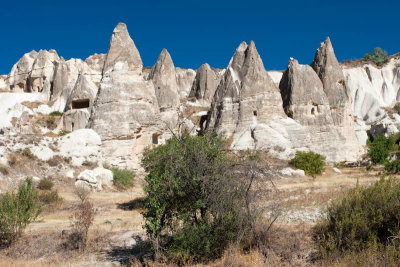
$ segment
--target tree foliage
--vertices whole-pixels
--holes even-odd
[[[373,53],[368,53],[364,55],[364,60],[373,62],[377,65],[380,66],[387,62],[388,60],[387,52],[383,50],[379,47],[376,47]]]
[[[372,162],[375,164],[384,163],[386,162],[390,152],[396,149],[396,143],[398,140],[399,136],[397,135],[392,135],[388,137],[386,137],[383,135],[379,135],[379,136],[372,140],[373,141],[368,141],[368,154],[371,158]]]
[[[207,132],[202,136],[191,136],[185,133],[180,136],[174,136],[164,144],[145,151],[142,163],[148,173],[145,179],[147,183],[144,189],[146,193],[144,216],[146,229],[153,241],[153,246],[157,255],[162,248],[170,257],[184,261],[189,259],[196,260],[211,259],[220,256],[224,248],[232,241],[240,237],[238,232],[244,228],[245,220],[243,210],[245,206],[245,191],[239,180],[235,179],[230,173],[232,164],[223,148],[225,143],[225,139],[215,136],[214,132]]]
[[[297,151],[294,158],[291,161],[291,165],[295,167],[296,168],[304,170],[306,174],[311,175],[321,174],[324,170],[325,164],[325,157],[319,154],[312,152],[307,152]]]
[[[7,192],[1,197],[0,204],[0,233],[1,241],[6,244],[10,243],[20,236],[27,225],[35,220],[41,211],[41,207],[39,203],[38,194],[32,182],[32,179],[29,178],[20,185],[17,192]]]

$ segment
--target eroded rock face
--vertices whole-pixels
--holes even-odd
[[[282,101],[279,90],[268,75],[260,58],[253,41],[248,45],[244,42],[239,46],[230,62],[226,71],[215,93],[207,123],[207,128],[214,129],[219,133],[224,132],[228,138],[234,135],[242,135],[242,132],[251,132],[252,126],[261,123],[266,123],[274,116],[285,116],[282,107]]]
[[[114,30],[110,41],[110,45],[107,54],[104,65],[103,72],[105,74],[110,71],[117,71],[122,68],[128,71],[137,71],[141,72],[143,65],[141,58],[137,49],[133,41],[130,37],[125,24],[123,23],[119,23]]]
[[[149,75],[149,79],[153,82],[158,103],[160,111],[177,108],[180,104],[180,99],[179,95],[178,90],[175,67],[172,60],[170,55],[166,49],[163,49],[155,65],[153,66]]]
[[[356,149],[358,141],[354,129],[354,118],[351,106],[351,98],[347,87],[345,81],[342,69],[337,60],[329,37],[328,37],[319,47],[315,55],[313,63],[311,65],[312,67],[320,78],[324,87],[324,91],[328,98],[331,111],[332,118],[335,125],[346,139],[347,149],[355,151],[359,154],[360,152]]]
[[[294,59],[290,59],[288,66],[280,82],[280,88],[283,100],[283,106],[287,115],[301,124],[309,136],[309,144],[303,143],[303,146],[308,147],[313,151],[326,156],[328,161],[354,161],[358,159],[360,149],[357,142],[353,143],[349,143],[338,127],[334,123],[332,118],[330,105],[322,83],[317,75],[311,67],[307,65],[301,65]]]
[[[221,79],[221,75],[213,70],[206,62],[197,71],[196,76],[189,95],[189,98],[195,98],[203,102],[208,105],[210,105],[216,89]]]
[[[369,63],[363,63],[356,66],[348,66],[344,65],[343,71],[345,76],[346,84],[350,91],[350,94],[353,101],[353,109],[354,115],[362,119],[368,124],[372,124],[384,117],[385,111],[381,108],[386,107],[392,107],[395,103],[400,101],[400,57],[392,57],[387,64],[381,67],[375,66]]]
[[[165,132],[160,118],[160,114],[157,99],[152,81],[145,80],[142,74],[142,64],[139,53],[130,37],[124,24],[118,24],[111,38],[99,92],[92,111],[92,115],[89,123],[89,127],[94,130],[101,136],[103,143],[103,151],[108,163],[127,167],[136,168],[140,165],[140,156],[145,147],[150,144],[160,142]]]
[[[38,53],[34,50],[30,52],[25,54],[24,55],[12,68],[6,80],[5,80],[9,87],[11,91],[19,92],[23,92],[27,91],[27,80],[29,76],[32,69],[33,64],[38,54]]]
[[[175,70],[176,72],[176,77],[178,88],[179,95],[181,99],[186,99],[188,96],[192,87],[196,75],[196,71],[192,69],[183,69],[178,67],[177,66]]]
[[[331,116],[329,102],[325,93],[324,92],[322,82],[311,67],[307,65],[300,65],[295,59],[291,58],[289,61],[288,67],[284,73],[279,85],[283,101],[283,107],[287,115],[303,125],[325,125],[328,127],[333,125],[333,121]]]
[[[348,91],[345,84],[345,81],[341,66],[339,64],[335,55],[329,36],[318,48],[311,66],[315,71],[323,83],[324,91],[328,98],[330,106],[332,110],[332,115],[336,126],[345,124],[346,116],[351,116],[351,111],[349,115],[350,105],[349,106],[350,100]]]

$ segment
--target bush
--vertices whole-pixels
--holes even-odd
[[[386,245],[390,238],[400,238],[399,209],[400,211],[400,182],[393,177],[385,179],[383,177],[373,185],[368,187],[359,187],[352,189],[342,198],[331,203],[327,210],[327,215],[318,223],[314,229],[314,237],[323,256],[326,256],[333,253],[342,253],[348,251],[354,251],[358,252],[376,244]]]
[[[9,244],[21,235],[26,226],[30,223],[36,220],[41,211],[41,206],[38,199],[38,194],[33,185],[32,180],[29,178],[19,186],[17,193],[11,192],[7,192],[1,197],[0,204],[0,236],[2,244]]]
[[[54,185],[54,183],[48,178],[42,178],[39,183],[37,187],[38,189],[43,190],[51,190]]]
[[[389,162],[390,161],[385,162],[385,171],[389,173],[396,174],[400,172],[400,159],[396,159],[395,161]]]
[[[36,158],[35,157],[31,151],[30,148],[24,148],[21,152],[22,155],[30,159]]]
[[[51,116],[62,116],[63,113],[58,111],[54,111],[49,114]]]
[[[61,198],[56,190],[52,190],[54,191],[43,191],[39,192],[38,197],[39,200],[42,204],[47,205],[56,205],[62,202],[62,198]]]
[[[61,137],[62,136],[64,136],[72,132],[64,130],[60,130],[58,135]]]
[[[371,158],[371,159],[374,164],[385,163],[389,155],[389,151],[390,152],[394,150],[397,149],[396,144],[398,140],[398,135],[394,135],[387,137],[383,136],[385,135],[381,135],[377,137],[372,141],[368,141],[368,154]]]
[[[387,52],[383,50],[379,47],[375,48],[373,53],[368,53],[364,55],[364,60],[367,61],[371,61],[375,63],[376,65],[380,66],[387,62],[388,60]]]
[[[170,258],[182,263],[189,259],[194,260],[209,260],[221,256],[222,251],[228,244],[241,236],[240,231],[247,229],[244,225],[246,221],[243,217],[243,208],[245,204],[243,182],[234,178],[229,172],[232,166],[224,150],[225,140],[211,132],[207,132],[202,136],[191,136],[185,133],[181,136],[174,136],[164,144],[145,151],[142,163],[148,173],[144,180],[148,183],[145,187],[144,211],[145,227],[152,241],[157,258],[162,248]]]
[[[325,157],[319,154],[312,152],[307,152],[297,151],[294,158],[291,160],[290,164],[295,167],[295,168],[304,170],[306,174],[311,175],[313,176],[317,174],[321,174],[324,170],[325,164]]]
[[[395,111],[399,114],[400,114],[400,102],[398,102],[393,106],[395,107],[393,107]]]
[[[125,169],[113,168],[111,170],[113,173],[113,182],[114,184],[117,188],[122,190],[127,189],[133,187],[133,184],[135,175],[133,171]]]

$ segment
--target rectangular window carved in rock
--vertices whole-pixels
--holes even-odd
[[[72,109],[76,109],[89,108],[90,104],[90,103],[89,99],[81,99],[77,100],[72,100]]]

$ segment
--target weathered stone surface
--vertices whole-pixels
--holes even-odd
[[[111,187],[113,182],[113,176],[112,171],[102,168],[99,167],[92,170],[85,170],[79,174],[75,183],[76,188],[77,187],[83,187],[92,190],[103,190],[104,185],[105,187]]]
[[[170,134],[166,131],[164,123],[160,119],[160,114],[157,99],[152,81],[145,80],[141,72],[142,68],[139,54],[124,25],[119,24],[116,28],[111,39],[109,51],[111,55],[107,54],[106,64],[98,95],[93,108],[89,126],[100,135],[103,142],[103,152],[106,159],[109,164],[139,169],[140,163],[141,155],[145,147],[151,144],[161,142],[163,135]],[[118,57],[116,54],[116,49],[118,49]]]
[[[137,49],[133,41],[129,35],[126,25],[123,23],[119,23],[114,30],[111,38],[108,52],[105,61],[103,70],[103,74],[104,74],[110,71],[117,71],[122,68],[128,71],[141,71],[143,64],[141,58]]]
[[[392,107],[396,102],[400,101],[400,58],[392,57],[389,62],[380,68],[369,63],[362,63],[355,66],[350,66],[344,65],[343,71],[345,76],[346,84],[350,91],[350,94],[352,99],[354,115],[362,119],[368,124],[372,124],[383,118],[385,114],[383,107]]]
[[[149,75],[149,79],[153,82],[158,103],[160,111],[176,108],[180,105],[180,101],[177,84],[175,67],[172,60],[170,55],[166,49],[163,49],[160,55],[157,60],[156,64],[153,66]]]
[[[357,140],[354,128],[354,117],[352,112],[350,95],[347,87],[345,81],[342,69],[337,60],[329,37],[322,43],[321,43],[315,55],[313,63],[311,65],[323,83],[324,91],[328,98],[331,111],[331,115],[334,123],[338,128],[341,134],[345,137],[346,141],[347,149],[355,151],[359,154],[360,153],[356,148]]]
[[[331,116],[329,102],[325,93],[324,92],[322,83],[311,67],[307,65],[300,65],[295,59],[291,58],[289,61],[288,67],[284,73],[279,85],[283,101],[283,107],[287,115],[303,125],[307,125],[328,127],[333,126],[333,121]]]
[[[358,158],[360,151],[358,142],[354,138],[353,143],[349,143],[338,127],[334,124],[328,99],[324,91],[322,83],[317,75],[311,67],[307,65],[301,65],[294,59],[290,59],[288,66],[280,82],[280,88],[282,96],[284,109],[287,115],[301,124],[308,133],[310,138],[309,144],[303,143],[303,145],[313,151],[326,156],[328,161],[354,161]]]
[[[259,123],[266,123],[274,116],[285,116],[282,107],[282,101],[279,90],[272,81],[265,70],[261,59],[252,41],[248,46],[244,41],[237,49],[227,68],[217,89],[212,102],[211,111],[208,117],[207,128],[214,129],[219,133],[224,132],[228,138],[236,134],[242,135],[245,132],[251,132],[253,126]]]
[[[327,95],[332,112],[332,115],[335,125],[343,125],[348,118],[346,117],[351,116],[350,107],[350,100],[348,90],[345,85],[345,81],[341,66],[339,64],[336,57],[329,37],[327,37],[325,41],[321,43],[319,48],[318,48],[311,66],[320,78],[323,84],[325,93]]]
[[[83,162],[90,162],[96,164],[102,162],[101,150],[100,150],[102,142],[100,137],[97,133],[90,129],[80,129],[61,137],[58,143],[58,155],[67,158],[71,158],[71,164],[75,166],[81,166]]]
[[[92,55],[85,59],[85,61],[91,69],[92,69],[100,73],[102,73],[103,70],[106,57],[106,54],[100,54],[94,53],[96,54]]]
[[[195,79],[196,73],[197,72],[192,69],[184,69],[177,67],[175,69],[176,73],[176,77],[179,95],[181,99],[186,99],[188,96],[192,87],[194,79]]]
[[[12,68],[6,80],[5,80],[11,90],[17,92],[23,92],[27,91],[27,82],[28,76],[29,76],[32,69],[33,64],[38,54],[38,53],[34,50],[30,52],[25,54],[24,55]]]
[[[221,79],[221,77],[217,71],[217,73],[205,62],[197,71],[196,76],[188,98],[195,98],[206,103],[207,105],[211,105],[212,99]]]

